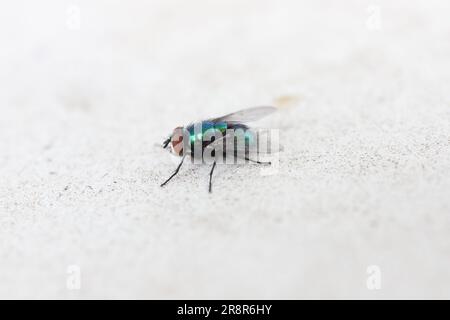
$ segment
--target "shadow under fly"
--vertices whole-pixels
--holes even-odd
[[[279,145],[275,149],[267,139],[262,139],[263,135],[261,130],[250,128],[246,123],[258,120],[276,111],[276,108],[268,106],[262,106],[242,110],[221,117],[208,119],[187,125],[183,127],[178,127],[174,129],[172,134],[164,141],[163,148],[169,148],[171,153],[182,158],[174,173],[160,186],[165,186],[170,180],[178,174],[181,167],[186,158],[189,157],[193,163],[211,164],[211,170],[209,176],[209,192],[212,192],[212,177],[217,164],[236,164],[252,162],[258,164],[263,164],[270,165],[271,161],[260,161],[260,156],[269,154],[279,151]]]

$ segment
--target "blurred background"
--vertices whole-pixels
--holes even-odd
[[[115,1],[20,0],[3,4],[0,16],[0,298],[273,298],[450,298],[450,201],[447,194],[450,187],[450,6],[447,0],[311,1],[217,0]],[[166,189],[158,186],[176,167],[169,154],[157,146],[174,127],[199,119],[217,116],[255,105],[276,105],[280,112],[266,123],[279,130],[284,148],[278,174],[264,178],[255,167],[219,167],[214,179],[214,194],[207,194],[208,167],[187,166]]]

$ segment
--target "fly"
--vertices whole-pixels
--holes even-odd
[[[259,164],[272,164],[269,162],[263,162],[251,158],[259,155],[261,151],[257,144],[257,136],[256,131],[252,131],[246,123],[258,120],[276,111],[276,108],[268,106],[263,106],[245,109],[221,117],[205,120],[182,127],[178,127],[174,129],[172,134],[163,142],[163,149],[170,147],[169,151],[182,159],[173,174],[160,186],[163,187],[174,177],[178,174],[181,167],[186,157],[190,157],[193,160],[198,159],[205,160],[207,154],[212,156],[212,167],[209,176],[209,192],[212,192],[212,178],[214,170],[218,162],[219,155],[223,159],[229,157],[236,159],[241,159]],[[238,131],[240,134],[241,141],[235,139]],[[228,148],[232,142],[232,149]],[[270,153],[270,151],[265,150],[264,153]]]

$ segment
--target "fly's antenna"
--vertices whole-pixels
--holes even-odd
[[[162,147],[163,147],[165,150],[171,141],[171,137],[170,137],[166,139],[163,143]]]

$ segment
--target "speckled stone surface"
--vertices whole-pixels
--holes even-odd
[[[0,298],[430,298],[450,298],[450,26],[448,1],[310,1],[310,5],[299,1],[38,1],[10,1],[0,13],[0,238]],[[177,166],[168,153],[156,146],[175,127],[194,120],[225,114],[244,107],[269,104],[279,107],[279,113],[262,124],[278,128],[285,147],[277,174],[264,177],[257,166],[219,166],[215,174],[213,195],[207,192],[209,167],[188,164],[165,189],[158,186]],[[76,264],[81,272],[80,290],[70,290],[68,267]],[[368,266],[378,266],[381,288],[370,291]]]

